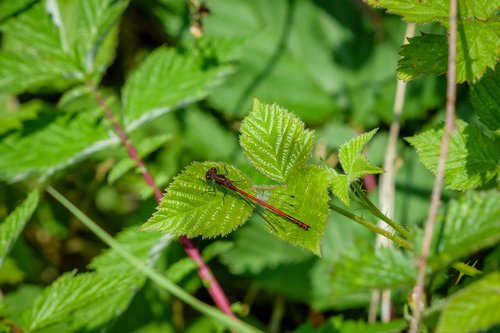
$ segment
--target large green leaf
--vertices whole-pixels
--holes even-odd
[[[90,155],[95,152],[111,146],[118,142],[118,138],[109,136],[105,126],[101,125],[102,117],[101,112],[98,108],[75,114],[58,115],[58,110],[35,101],[37,108],[41,108],[40,116],[34,128],[19,133],[15,133],[3,139],[0,145],[0,177],[9,181],[18,181],[33,173],[41,174],[47,176]]]
[[[23,231],[24,227],[30,218],[38,204],[39,199],[39,195],[38,191],[32,191],[24,202],[13,211],[0,225],[0,269],[5,259],[5,258],[20,234]]]
[[[487,126],[490,129],[494,131],[500,129],[500,74],[498,65],[494,71],[490,70],[481,80],[471,86],[471,101],[478,116],[481,122]]]
[[[500,23],[495,16],[500,6],[500,0],[471,2],[464,0],[459,1],[457,43],[456,78],[458,82],[474,82],[482,76],[488,67],[494,68],[500,52]],[[448,55],[447,40],[446,35],[424,35],[417,37],[411,38],[409,44],[403,46],[402,54],[403,58],[399,61],[398,78],[402,80],[409,80],[420,74],[429,75],[438,75],[447,71],[447,59]],[[370,5],[387,8],[388,12],[403,16],[403,18],[411,22],[422,23],[437,21],[446,28],[449,24],[449,2],[445,0],[426,1],[398,0],[369,0]]]
[[[51,89],[62,90],[68,86],[84,80],[95,74],[102,74],[114,57],[117,34],[116,23],[128,4],[128,0],[80,0],[76,1],[39,1],[32,6],[28,6],[18,15],[14,15],[0,27],[5,33],[4,49],[0,54],[0,88],[15,92],[21,92],[42,87]]]
[[[0,56],[0,89],[13,92],[22,92],[29,89],[57,83],[66,86],[77,81],[82,75],[69,50],[63,46],[57,27],[53,23],[49,14],[45,9],[44,1],[40,1],[27,10],[5,22],[0,28],[5,35],[5,39]]]
[[[227,172],[227,178],[238,181],[238,185],[248,189],[251,183],[244,174],[232,166],[217,162],[194,162],[172,181],[168,188],[166,193],[153,216],[140,228],[144,231],[155,230],[179,236],[184,235],[191,237],[213,237],[228,234],[245,222],[251,215],[253,208],[237,194],[218,187],[214,187],[205,182],[205,174],[210,167],[217,167],[220,174]]]
[[[430,260],[433,266],[443,267],[451,262],[471,255],[479,250],[493,245],[500,241],[500,207],[498,204],[500,200],[500,193],[497,191],[489,191],[487,192],[467,192],[461,199],[451,201],[444,219],[437,256]]]
[[[288,180],[290,174],[295,170],[300,169],[309,160],[314,142],[314,132],[306,129],[303,122],[285,109],[275,104],[271,105],[262,103],[255,98],[252,112],[246,117],[241,126],[241,132],[240,143],[247,157],[254,166],[261,172],[270,178],[279,182],[284,182]]]
[[[160,47],[149,55],[146,59],[132,74],[128,79],[123,89],[123,100],[125,117],[127,128],[132,129],[147,121],[155,118],[167,112],[184,105],[189,104],[204,98],[208,93],[209,89],[221,81],[221,77],[227,73],[229,68],[225,65],[219,64],[213,65],[209,62],[215,59],[206,59],[203,55],[203,50],[192,49],[188,54],[179,54],[176,50]]]
[[[31,309],[24,314],[23,319],[26,327],[31,331],[38,330],[59,323],[71,323],[74,329],[85,327],[94,328],[100,325],[118,311],[122,311],[128,304],[130,291],[137,282],[137,277],[128,271],[116,274],[83,273],[76,275],[70,272],[63,275],[59,278],[38,297],[34,302]]]
[[[444,25],[449,19],[449,1],[445,0],[426,0],[422,1],[406,0],[368,0],[368,3],[373,6],[386,8],[389,13],[400,15],[407,21],[417,23],[428,23],[432,21],[438,21]],[[482,1],[476,1],[458,0],[459,15],[470,18],[473,17],[481,20],[485,20],[495,14],[500,6],[500,0]]]
[[[409,290],[415,282],[416,273],[416,269],[413,264],[414,258],[410,255],[395,248],[381,248],[369,251],[366,247],[362,249],[353,248],[338,260],[335,265],[335,272],[332,276],[333,294],[342,294],[357,293],[374,289],[386,289],[405,288]]]
[[[500,317],[497,312],[500,307],[500,273],[496,272],[490,274],[471,284],[450,297],[440,318],[435,333],[476,332],[483,331],[500,324]]]
[[[449,189],[464,190],[474,188],[483,185],[495,177],[499,171],[500,149],[499,145],[494,143],[491,139],[483,134],[476,126],[457,120],[457,128],[451,135],[449,144],[445,170],[445,183]],[[443,130],[440,128],[429,130],[407,139],[416,149],[419,156],[420,160],[429,170],[435,174],[437,167]]]
[[[425,23],[433,21],[443,21],[447,19],[449,10],[449,2],[445,0],[425,1],[401,0],[368,0],[368,4],[373,5],[371,6],[386,8],[389,13],[400,15],[410,22],[419,23]]]

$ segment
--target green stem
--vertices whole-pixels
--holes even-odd
[[[147,265],[135,256],[131,254],[118,242],[101,228],[74,205],[52,187],[49,187],[45,190],[49,193],[66,208],[105,243],[123,258],[157,284],[202,313],[216,320],[229,328],[239,332],[250,332],[248,333],[263,332],[248,324],[231,317],[225,314],[219,310],[208,305],[198,300],[186,292],[163,275]]]
[[[361,187],[356,183],[352,183],[356,193],[357,193],[362,200],[368,207],[373,214],[375,216],[381,220],[385,222],[404,237],[409,240],[412,236],[412,235],[409,231],[402,226],[395,222],[387,216],[380,211],[377,206],[373,204]]]
[[[413,250],[412,244],[405,240],[394,235],[388,231],[356,215],[333,204],[330,204],[330,208],[335,211],[344,216],[358,223],[379,234],[388,238],[396,243],[400,246],[409,250]]]

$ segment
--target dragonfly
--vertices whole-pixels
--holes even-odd
[[[216,167],[211,167],[206,171],[205,178],[208,183],[214,183],[219,185],[226,189],[233,191],[246,198],[277,215],[294,224],[304,230],[309,230],[310,226],[303,222],[288,214],[264,201],[258,198],[237,186],[233,180],[229,179],[226,175],[219,173],[218,168]]]

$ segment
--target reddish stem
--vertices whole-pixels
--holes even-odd
[[[106,117],[111,123],[115,131],[118,135],[122,143],[125,147],[129,155],[135,162],[143,177],[147,184],[154,192],[155,199],[159,203],[163,196],[161,191],[155,182],[142,159],[139,156],[135,147],[125,132],[123,127],[121,126],[112,110],[107,106],[106,102],[92,82],[87,82],[87,85],[104,112]],[[191,258],[198,264],[198,273],[204,285],[208,290],[216,305],[225,313],[231,317],[236,318],[231,309],[227,298],[219,284],[209,268],[204,261],[198,249],[192,240],[185,236],[180,236],[179,240],[187,254]]]

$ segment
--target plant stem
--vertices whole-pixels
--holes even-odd
[[[65,207],[76,217],[90,230],[118,254],[138,270],[143,273],[153,281],[183,301],[204,314],[214,319],[232,329],[238,332],[250,332],[248,333],[262,332],[254,327],[222,312],[200,301],[188,293],[151,267],[135,256],[131,254],[118,242],[114,238],[108,234],[93,221],[62,195],[52,187],[49,187],[45,190],[50,194]]]
[[[380,211],[371,201],[367,196],[363,190],[355,181],[352,185],[354,187],[355,191],[366,205],[367,205],[373,215],[385,222],[395,230],[407,239],[411,239],[411,233],[403,227],[395,222],[387,216]]]
[[[397,153],[396,151],[400,128],[400,117],[402,113],[405,99],[406,82],[397,79],[397,85],[393,109],[393,119],[390,126],[389,137],[384,157],[384,164],[383,168],[385,172],[380,176],[379,199],[379,206],[388,218],[394,218],[395,192],[396,160]],[[378,299],[382,300],[380,306],[381,322],[390,322],[392,313],[391,306],[391,289],[385,290],[376,290],[372,293],[382,293],[382,297],[376,297],[372,295],[372,301],[370,305],[369,318],[369,323],[375,323],[378,305]],[[415,23],[407,23],[403,44],[407,44],[409,38],[413,37],[415,30]],[[376,241],[375,247],[389,247],[392,245],[387,238],[378,235]],[[379,218],[378,225],[385,229],[390,226]]]
[[[162,199],[163,195],[143,161],[139,156],[137,150],[121,125],[113,112],[108,106],[106,102],[92,82],[87,81],[87,85],[104,112],[106,117],[111,123],[115,131],[118,135],[122,143],[125,147],[129,156],[133,159],[147,184],[153,190],[156,201],[159,203]],[[188,256],[192,258],[198,265],[198,273],[203,284],[207,288],[209,293],[217,306],[225,313],[231,317],[236,318],[231,309],[227,298],[219,284],[209,268],[204,261],[198,249],[192,240],[185,236],[180,236],[179,240]]]
[[[450,0],[449,27],[448,56],[447,91],[446,116],[445,126],[441,143],[440,152],[435,180],[431,197],[431,202],[424,232],[421,252],[418,264],[418,275],[416,284],[413,293],[413,297],[415,306],[410,326],[409,333],[415,333],[418,331],[421,315],[425,307],[422,297],[425,284],[426,273],[431,245],[433,232],[440,201],[449,142],[450,137],[455,125],[456,78],[456,68],[455,64],[456,60],[457,20],[457,0]]]
[[[330,208],[340,214],[364,226],[380,235],[384,236],[398,244],[400,246],[409,250],[413,250],[412,244],[405,240],[394,235],[388,231],[374,224],[363,218],[353,214],[352,213],[337,206],[333,204],[330,204]]]

